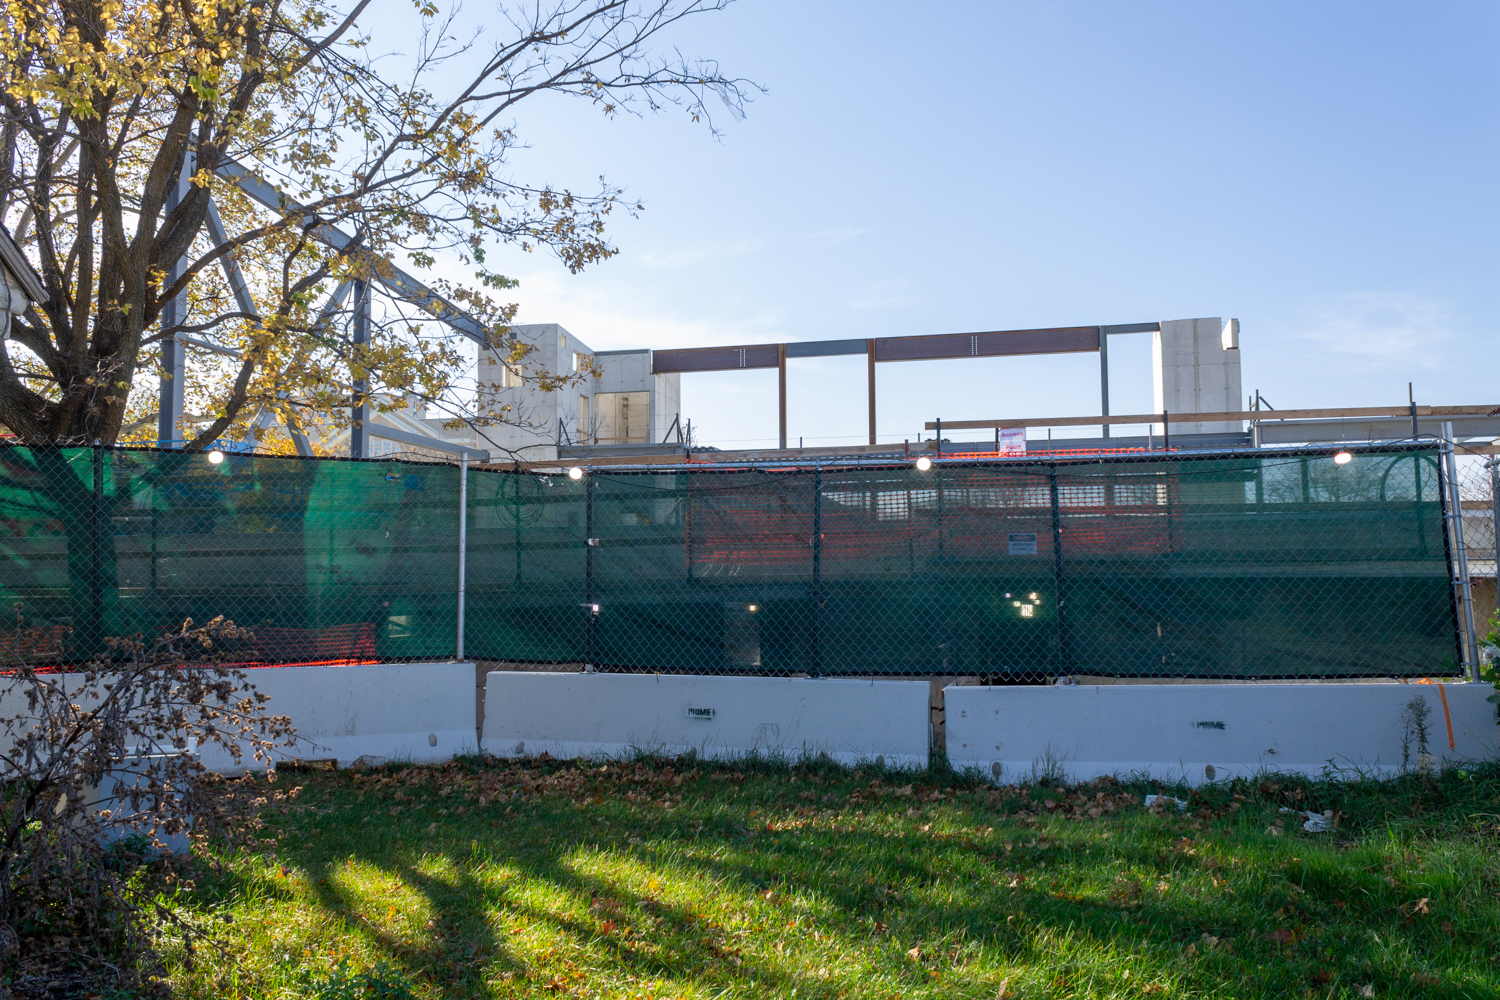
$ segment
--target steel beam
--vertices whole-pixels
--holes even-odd
[[[652,351],[653,374],[775,368],[780,366],[780,344],[767,344],[729,347],[717,347]]]
[[[368,436],[431,449],[457,455],[466,455],[481,462],[489,462],[490,452],[469,447],[440,439],[427,437],[372,422],[368,424]]]
[[[491,346],[488,330],[462,310],[385,258],[375,269],[374,277],[397,298],[411,303],[468,338],[484,346]],[[216,171],[219,175],[236,183],[245,194],[260,204],[286,215],[303,213],[303,205],[285,195],[274,186],[236,161],[226,160]],[[353,242],[353,238],[331,224],[312,218],[309,233],[320,242],[336,250],[344,250]]]
[[[869,341],[864,339],[846,339],[825,341],[792,343],[784,344],[788,357],[797,358],[854,355],[867,353]]]

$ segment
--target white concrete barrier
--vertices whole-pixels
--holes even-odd
[[[545,751],[557,757],[624,757],[641,751],[671,755],[695,752],[706,758],[732,759],[758,753],[795,759],[824,753],[841,763],[853,764],[880,758],[891,767],[926,767],[930,747],[927,682],[640,674],[500,672],[487,674],[483,748],[498,756],[536,755]]]
[[[268,714],[289,716],[298,736],[296,745],[277,754],[278,759],[335,759],[344,766],[363,756],[389,760],[440,761],[477,749],[477,719],[473,662],[253,668],[244,671],[257,690],[270,696]],[[215,745],[199,748],[203,765],[222,774],[267,767],[247,755],[238,766],[227,751]],[[24,696],[0,685],[0,716],[24,714]],[[49,678],[69,688],[82,685],[82,674],[58,674]]]
[[[1257,684],[1083,685],[1056,687],[947,687],[944,691],[948,757],[955,767],[977,767],[1004,782],[1023,780],[1047,771],[1081,781],[1105,775],[1147,774],[1153,778],[1197,783],[1278,771],[1320,774],[1327,770],[1385,776],[1402,767],[1403,711],[1413,698],[1422,697],[1428,708],[1428,751],[1437,760],[1494,758],[1500,741],[1495,705],[1485,700],[1495,690],[1490,684],[1287,684]],[[1409,755],[1416,764],[1417,750],[1413,744]]]
[[[258,690],[270,696],[269,713],[289,716],[299,736],[298,746],[280,754],[281,758],[336,759],[342,767],[362,757],[421,762],[449,760],[456,754],[475,751],[477,724],[473,663],[406,663],[398,664],[256,668],[245,672]],[[219,747],[202,747],[202,762],[212,770],[228,774],[236,769],[231,756]],[[247,759],[243,765],[255,769],[265,767]]]

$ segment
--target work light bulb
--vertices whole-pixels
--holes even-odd
[[[207,458],[210,464],[217,465],[223,462],[225,457],[222,451],[215,449],[208,453]]]
[[[932,461],[930,458],[923,456],[918,459],[915,464],[917,470],[925,472],[931,469],[932,465]]]
[[[1334,456],[1334,462],[1338,465],[1345,465],[1352,461],[1353,455],[1346,451],[1341,451]]]
[[[571,467],[568,473],[569,478],[575,481],[582,480],[584,473],[582,469],[578,467]]]

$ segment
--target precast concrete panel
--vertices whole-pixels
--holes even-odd
[[[1403,769],[1403,737],[1409,727],[1403,717],[1415,698],[1426,704],[1430,763],[1495,758],[1500,737],[1495,705],[1485,700],[1496,689],[1487,684],[1320,683],[1276,684],[1082,685],[1047,687],[949,687],[945,689],[947,752],[955,768],[971,767],[1007,783],[1056,772],[1078,782],[1106,775],[1145,775],[1162,780],[1184,779],[1193,784],[1279,771],[1318,775],[1330,770],[1345,776],[1387,776]],[[1407,764],[1421,766],[1413,738],[1407,734]]]
[[[545,751],[559,758],[621,758],[644,752],[676,755],[693,752],[710,759],[734,759],[756,754],[797,759],[825,754],[842,763],[853,764],[882,758],[891,767],[926,767],[930,741],[927,682],[635,674],[496,672],[487,675],[483,745],[486,752],[501,756],[537,755]]]
[[[267,714],[288,716],[297,733],[297,744],[277,752],[276,759],[335,759],[344,766],[361,757],[398,761],[431,762],[451,759],[455,755],[476,750],[477,713],[473,663],[403,663],[337,667],[327,666],[254,668],[244,671],[256,690],[269,696]],[[267,768],[267,762],[254,760],[248,751],[238,765],[228,751],[216,746],[199,746],[200,761],[210,770],[228,775]],[[0,686],[0,715],[13,716],[25,713],[25,694]],[[57,674],[46,679],[68,691],[82,689],[82,674]]]
[[[282,667],[253,669],[246,672],[257,690],[270,696],[269,712],[288,716],[297,732],[298,744],[279,753],[279,759],[336,759],[341,767],[363,757],[394,761],[435,762],[476,750],[477,713],[473,663],[405,663],[328,667]],[[202,761],[210,770],[225,773],[266,767],[248,757],[237,766],[228,752],[216,747],[203,747]]]
[[[1175,414],[1234,411],[1242,408],[1240,360],[1237,320],[1226,324],[1218,317],[1162,321],[1153,337],[1153,382],[1155,411]],[[1238,433],[1243,429],[1238,422],[1171,421],[1170,431],[1178,433]]]

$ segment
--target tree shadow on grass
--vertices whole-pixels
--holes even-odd
[[[580,851],[597,850],[662,873],[663,885],[684,876],[736,896],[738,908],[808,922],[806,929],[859,954],[893,986],[912,991],[945,974],[955,991],[978,992],[989,971],[1020,965],[1043,977],[1069,965],[1057,952],[1058,934],[1107,954],[1129,954],[1154,965],[1161,976],[1208,984],[1230,975],[1266,995],[1299,995],[1323,961],[1321,936],[1337,932],[1334,905],[1354,889],[1333,865],[1311,865],[1295,893],[1270,886],[1253,902],[1210,891],[1196,897],[1131,886],[1131,877],[1202,875],[1198,862],[1171,846],[1171,835],[1086,842],[1064,830],[1005,829],[1014,846],[1007,854],[994,843],[966,847],[909,829],[866,831],[817,827],[771,833],[686,807],[674,817],[643,820],[615,802],[584,817],[567,799],[528,807],[497,830],[498,807],[440,825],[428,839],[416,835],[420,819],[373,830],[332,828],[282,844],[281,855],[307,873],[312,904],[358,930],[376,951],[408,974],[442,981],[450,995],[482,995],[505,972],[523,980],[532,967],[493,918],[501,910],[546,927],[595,963],[639,979],[699,979],[718,987],[755,985],[765,996],[863,994],[839,971],[827,978],[796,968],[807,955],[771,956],[762,943],[741,949],[699,909],[581,869]],[[344,863],[369,865],[399,879],[422,897],[433,916],[433,939],[408,941],[381,925],[366,896],[344,890],[334,876]],[[1130,868],[1117,897],[1054,893],[1043,883],[1061,864],[1105,873]],[[965,970],[943,965],[945,948],[953,941],[969,942],[987,956],[982,968]],[[637,935],[626,941],[587,905],[590,899],[612,900]],[[1234,944],[1234,953],[1220,951],[1183,966],[1183,951],[1205,935]],[[475,863],[476,847],[516,872],[516,885],[499,885]],[[1396,902],[1390,888],[1364,877],[1358,889],[1371,897],[1371,921]],[[572,907],[547,907],[524,899],[527,885],[545,885],[573,900]],[[755,894],[774,886],[782,899],[816,893],[816,914],[784,902],[774,907]],[[1463,984],[1442,979],[1408,995],[1463,996]],[[1411,947],[1428,945],[1426,930],[1391,926],[1387,917],[1379,931],[1410,936]],[[912,945],[936,950],[938,965],[902,960]],[[1289,938],[1266,937],[1274,903]],[[1402,995],[1410,984],[1387,982],[1378,995]],[[452,877],[427,874],[437,859]],[[313,835],[323,847],[302,846]]]

